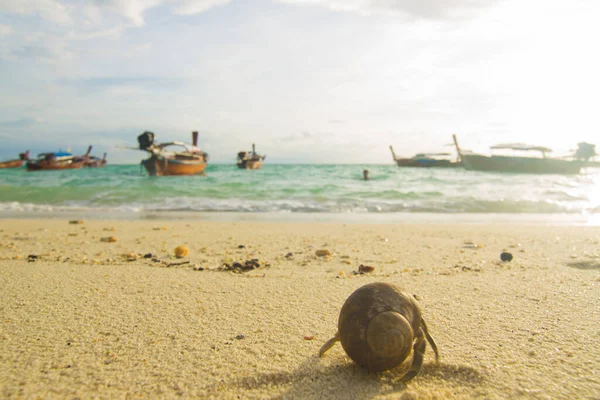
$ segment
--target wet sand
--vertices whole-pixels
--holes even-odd
[[[387,398],[392,399],[451,398],[600,398],[600,228],[575,226],[435,224],[347,224],[339,223],[196,221],[86,221],[71,225],[68,220],[3,219],[0,230],[0,398],[188,398]],[[319,359],[318,348],[335,333],[339,311],[346,298],[358,287],[374,281],[396,283],[417,297],[430,331],[439,346],[441,361],[438,366],[429,347],[421,374],[407,384],[400,382],[402,367],[374,375],[353,364],[339,344]],[[224,270],[223,265],[257,259],[258,268],[238,273]],[[178,245],[188,246],[189,254],[180,260],[172,255]],[[356,274],[360,264],[376,267],[374,273]],[[512,262],[500,262],[502,250],[514,255]],[[326,248],[332,256],[318,257],[315,252]]]

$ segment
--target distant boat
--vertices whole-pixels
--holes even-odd
[[[87,151],[83,156],[75,156],[71,153],[62,151],[51,153],[40,153],[36,159],[27,160],[26,165],[28,171],[51,170],[77,169],[82,168],[84,164],[89,158],[89,154],[92,148],[90,145]]]
[[[101,158],[94,156],[89,156],[88,160],[84,163],[84,167],[91,168],[100,168],[105,166],[107,162],[106,158],[108,153],[104,153],[103,158]]]
[[[201,150],[197,147],[198,133],[197,131],[192,132],[192,144],[176,141],[157,144],[155,141],[155,134],[151,132],[147,131],[138,136],[139,149],[147,151],[151,157],[140,162],[145,168],[150,176],[187,175],[194,175],[203,173],[207,165],[208,154]]]
[[[26,152],[22,153],[19,154],[19,159],[8,160],[6,161],[0,162],[0,169],[9,168],[15,168],[22,167],[23,163],[28,159],[29,151],[28,149]]]
[[[587,167],[596,168],[600,168],[600,161],[592,160],[590,160],[585,163],[586,168]]]
[[[449,158],[453,155],[449,153],[420,153],[410,158],[398,158],[395,153],[393,148],[390,144],[390,149],[392,153],[393,159],[399,167],[407,167],[430,168],[451,168],[460,166],[460,162],[456,162]]]
[[[260,169],[267,155],[260,155],[256,153],[255,148],[255,144],[252,144],[252,152],[248,152],[244,151],[239,152],[237,158],[237,164],[238,168],[243,169]]]
[[[456,136],[457,135],[453,135],[454,142],[461,159],[463,167],[468,170],[540,174],[578,174],[585,163],[575,160],[568,160],[556,158],[550,158],[545,155],[553,151],[549,148],[541,146],[533,146],[522,144],[501,144],[490,147],[493,150],[506,149],[515,151],[530,152],[539,152],[542,157],[524,156],[517,156],[495,155],[488,156],[464,151],[460,149]]]
[[[580,142],[577,149],[572,156],[579,161],[584,161],[586,167],[600,167],[600,161],[594,159],[598,154],[595,149],[595,145],[585,142]]]

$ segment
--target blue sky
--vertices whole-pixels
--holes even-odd
[[[550,146],[562,155],[582,140],[598,144],[600,125],[595,113],[600,84],[596,39],[600,34],[596,18],[600,11],[596,1],[520,0],[135,0],[0,0],[0,159],[12,158],[27,148],[33,153],[69,148],[78,154],[92,144],[97,154],[108,152],[110,162],[137,163],[145,154],[120,147],[137,145],[136,136],[146,129],[156,132],[158,141],[189,140],[192,129],[200,131],[200,146],[210,154],[212,162],[233,162],[238,151],[250,148],[254,141],[270,162],[391,163],[388,146],[392,144],[399,155],[450,150],[451,135],[456,132],[463,147],[481,151],[498,142],[522,142]]]

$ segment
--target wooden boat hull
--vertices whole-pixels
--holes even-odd
[[[24,162],[24,160],[7,160],[9,161],[0,162],[0,169],[11,168],[15,168],[22,167]]]
[[[29,159],[29,150],[25,151],[27,152],[21,153],[19,155],[19,159],[8,160],[3,162],[0,162],[0,169],[9,168],[17,168],[22,167],[24,162]]]
[[[448,160],[421,159],[416,159],[394,159],[399,167],[406,167],[429,168],[453,168],[458,167],[462,164]]]
[[[441,156],[450,156],[450,153],[437,153],[433,155],[439,157],[437,158],[426,154],[417,154],[416,156],[409,158],[398,158],[395,153],[392,145],[389,146],[394,162],[400,167],[434,168],[452,168],[461,166],[460,162],[455,162],[445,158],[439,158]]]
[[[91,162],[88,162],[84,164],[84,167],[89,168],[101,168],[105,166],[106,164],[106,162],[100,161],[95,161]]]
[[[56,161],[49,160],[33,161],[28,161],[26,165],[28,171],[53,170],[57,170],[78,169],[82,168],[85,162],[85,159],[78,159],[80,160]]]
[[[519,157],[505,156],[488,156],[473,154],[462,154],[462,164],[466,170],[518,173],[541,174],[578,174],[583,166],[583,162],[546,158]]]
[[[207,165],[206,161],[203,159],[189,160],[191,159],[176,159],[166,158],[159,156],[153,156],[148,159],[142,161],[141,164],[143,165],[150,176],[166,176],[193,175],[202,174]]]
[[[104,167],[107,163],[106,157],[107,155],[105,152],[104,155],[102,159],[99,158],[95,156],[89,156],[88,160],[84,163],[84,167],[89,168],[99,168]]]
[[[241,169],[247,169],[252,170],[259,169],[263,166],[263,161],[261,160],[245,160],[238,162],[237,166]]]
[[[242,151],[238,152],[237,157],[237,164],[238,168],[242,169],[253,170],[260,169],[262,166],[266,155],[261,155],[256,152],[255,144],[253,143],[251,152]]]
[[[589,161],[584,161],[584,162],[583,166],[585,167],[596,168],[600,168],[600,161],[592,160],[587,160]]]
[[[53,170],[60,170],[81,169],[85,163],[89,161],[89,156],[92,146],[89,146],[87,152],[82,156],[61,156],[57,157],[55,153],[41,153],[36,160],[27,160],[26,166],[28,171]]]

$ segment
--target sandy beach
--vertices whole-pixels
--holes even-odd
[[[159,398],[428,399],[469,398],[600,399],[600,227],[491,224],[365,224],[282,222],[84,220],[75,225],[68,220],[3,219],[0,230],[0,398]],[[350,360],[339,344],[319,359],[319,347],[336,332],[339,311],[346,298],[358,287],[375,281],[395,283],[416,296],[441,355],[438,366],[429,347],[421,373],[409,383],[400,382],[402,368],[381,373],[368,373]],[[231,272],[224,267],[255,259],[255,269]],[[190,250],[187,256],[175,259],[173,250],[182,244]],[[360,264],[375,267],[372,273],[356,274]],[[515,256],[511,262],[500,262],[503,250]],[[331,256],[319,257],[316,250],[328,250]]]

